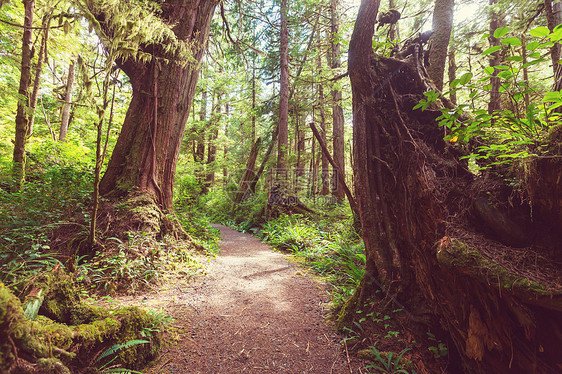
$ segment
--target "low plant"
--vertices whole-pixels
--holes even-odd
[[[372,358],[375,363],[371,365],[367,365],[365,369],[372,369],[376,370],[376,373],[368,373],[371,374],[416,374],[415,370],[406,368],[406,364],[403,359],[404,354],[410,350],[410,348],[403,349],[403,351],[396,355],[392,352],[384,353],[377,350],[375,346],[371,346],[369,351]]]

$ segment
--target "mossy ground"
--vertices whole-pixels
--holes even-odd
[[[60,269],[56,269],[36,282],[34,287],[39,287],[44,290],[45,298],[37,317],[33,321],[26,317],[21,301],[4,285],[0,285],[0,328],[2,336],[0,346],[0,372],[13,373],[32,373],[51,372],[55,373],[84,372],[96,372],[98,367],[103,364],[103,359],[96,363],[96,357],[108,348],[116,344],[123,344],[133,340],[145,339],[148,343],[135,345],[117,353],[118,357],[114,362],[131,369],[140,369],[157,355],[161,344],[158,318],[136,307],[113,309],[89,306],[80,299],[79,293],[70,276]]]

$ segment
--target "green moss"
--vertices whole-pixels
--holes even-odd
[[[0,372],[5,372],[14,365],[18,365],[15,372],[26,372],[25,367],[33,364],[41,368],[41,372],[58,373],[70,373],[69,368],[76,368],[91,360],[94,354],[104,350],[115,344],[123,344],[129,341],[139,339],[150,340],[150,344],[137,345],[120,352],[118,362],[129,368],[140,369],[157,355],[161,344],[157,328],[159,327],[157,318],[140,309],[134,307],[115,310],[95,308],[83,303],[77,295],[75,288],[69,276],[61,272],[61,274],[52,274],[42,280],[42,285],[48,290],[45,302],[48,306],[43,308],[56,318],[61,318],[65,324],[41,314],[33,322],[25,317],[21,302],[4,286],[0,285],[0,331],[5,332],[0,341]],[[21,360],[16,361],[14,346]],[[87,321],[86,323],[72,324],[77,321]],[[62,300],[62,295],[66,295],[70,299]]]
[[[93,320],[105,317],[105,313],[100,309],[89,305],[82,302],[79,296],[79,290],[76,286],[71,276],[62,271],[56,271],[48,274],[38,281],[38,288],[45,290],[45,300],[40,310],[40,314],[44,315],[57,322],[72,325],[87,323]]]
[[[482,256],[479,251],[458,240],[454,239],[447,245],[441,245],[436,255],[438,262],[450,268],[458,268],[467,271],[471,274],[477,274],[486,278],[485,281],[490,284],[494,284],[510,290],[517,291],[530,292],[537,295],[549,295],[552,293],[547,290],[545,286],[521,276],[517,275],[500,265]]]
[[[37,368],[39,372],[42,372],[56,374],[71,374],[70,370],[59,360],[55,358],[42,358],[37,361]]]
[[[122,216],[137,230],[153,233],[159,233],[161,230],[161,225],[164,215],[155,202],[154,197],[146,193],[140,193],[138,194],[129,196],[126,200],[117,206],[120,214]]]

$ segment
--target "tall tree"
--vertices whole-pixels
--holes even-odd
[[[493,113],[493,112],[501,109],[500,83],[500,79],[498,76],[500,70],[495,67],[501,64],[502,59],[502,50],[498,50],[490,55],[490,66],[494,68],[494,70],[490,79],[491,86],[490,93],[490,98],[488,106],[488,113]],[[496,6],[494,5],[498,4],[498,0],[489,0],[489,42],[491,47],[500,46],[500,40],[494,36],[495,30],[499,28],[501,23],[500,14]]]
[[[562,23],[562,4],[558,1],[549,0],[545,0],[545,10],[547,21],[548,28],[552,32],[556,26]],[[551,49],[551,56],[554,78],[553,90],[558,91],[562,89],[562,65],[559,63],[560,59],[560,55],[561,47],[559,43],[554,43]]]
[[[18,94],[19,95],[15,122],[15,136],[13,156],[13,162],[12,177],[14,182],[13,189],[17,192],[22,186],[25,179],[25,172],[26,156],[25,149],[27,138],[29,122],[28,113],[30,95],[28,91],[31,83],[31,62],[33,55],[32,48],[32,31],[34,11],[35,4],[34,0],[23,0],[25,12],[24,21],[24,28],[22,40],[22,48],[21,71]]]
[[[431,37],[431,47],[429,53],[429,58],[430,64],[427,70],[429,75],[440,92],[443,88],[443,84],[445,67],[453,23],[454,7],[454,0],[436,0],[433,15],[433,34]]]
[[[67,78],[65,88],[64,100],[63,105],[61,109],[61,121],[59,133],[59,141],[65,142],[67,134],[70,120],[71,105],[72,97],[72,93],[74,82],[75,68],[76,60],[73,60],[69,65]]]
[[[148,196],[162,209],[168,211],[173,209],[173,184],[178,155],[186,123],[192,102],[200,68],[200,63],[206,47],[211,19],[218,0],[177,0],[137,2],[133,1],[111,2],[92,0],[80,0],[81,4],[110,52],[117,54],[117,64],[130,79],[133,95],[121,131],[105,173],[100,183],[100,191],[103,196],[114,199],[125,198],[133,193],[140,193]],[[133,52],[123,48],[114,52],[111,46],[128,46],[140,38],[143,43],[134,45]],[[128,13],[132,14],[128,19],[132,22],[125,31],[121,21]]]
[[[38,94],[40,86],[43,63],[47,57],[47,47],[49,35],[49,30],[52,17],[52,13],[47,13],[49,14],[44,15],[42,24],[43,30],[41,30],[41,39],[39,52],[35,70],[35,76],[34,80],[33,89],[30,100],[30,114],[28,128],[28,132],[27,137],[30,137],[33,133],[35,114],[36,105],[37,105]]]
[[[345,192],[343,186],[344,181],[338,181],[341,175],[345,176],[345,141],[344,136],[345,132],[344,125],[344,119],[342,105],[342,92],[337,82],[331,92],[332,100],[333,146],[333,158],[341,173],[334,172],[332,185],[333,191],[333,196],[341,203],[345,198]],[[330,9],[330,67],[336,71],[341,67],[340,55],[339,26],[338,0],[331,0]]]
[[[278,128],[278,143],[277,166],[278,178],[282,179],[287,167],[288,143],[288,125],[289,103],[289,65],[288,61],[289,55],[289,36],[287,14],[288,9],[287,4],[287,0],[281,0],[280,13],[280,92]]]

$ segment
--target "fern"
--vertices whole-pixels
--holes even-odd
[[[95,362],[98,362],[104,358],[114,354],[119,351],[125,349],[127,349],[133,346],[141,344],[146,344],[151,342],[144,340],[132,340],[122,344],[116,344],[112,346],[103,352],[100,356],[96,358]]]

